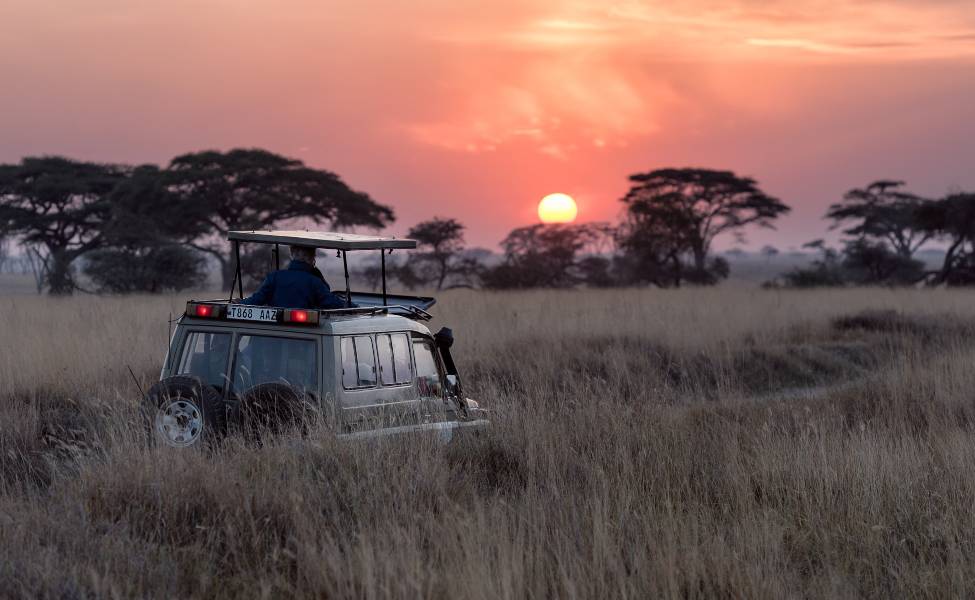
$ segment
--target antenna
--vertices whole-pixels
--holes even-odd
[[[140,392],[147,404],[149,403],[149,399],[138,380],[134,374],[134,372],[128,364],[126,366],[132,378]]]
[[[172,367],[170,363],[171,359],[172,347],[172,333],[173,315],[171,311],[167,325],[167,341],[166,360],[164,365],[167,370],[170,370]]]

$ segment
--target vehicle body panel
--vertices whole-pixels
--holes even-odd
[[[274,338],[316,340],[317,389],[313,391],[327,423],[343,435],[372,431],[367,437],[381,434],[398,435],[407,430],[444,432],[444,426],[430,427],[433,423],[480,422],[474,428],[483,426],[488,422],[481,419],[471,419],[464,411],[458,410],[457,403],[449,401],[443,388],[438,388],[434,395],[417,380],[414,340],[423,341],[435,349],[436,345],[428,328],[415,320],[394,314],[330,314],[323,310],[321,322],[316,325],[303,325],[208,319],[185,315],[178,320],[161,378],[176,375],[187,351],[186,343],[195,332],[228,334],[232,336],[228,361],[224,372],[229,382],[220,390],[228,401],[233,402],[240,391],[234,389],[237,349],[243,336],[262,336]],[[375,372],[375,384],[361,389],[347,389],[343,382],[342,339],[368,339],[373,349]],[[409,381],[387,384],[380,379],[376,336],[397,335],[406,337],[411,375]],[[445,380],[445,371],[438,353],[434,352],[436,367],[441,382]]]

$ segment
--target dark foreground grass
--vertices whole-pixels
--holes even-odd
[[[970,597],[975,594],[975,437],[975,377],[969,324],[955,319],[857,312],[831,322],[801,323],[772,340],[742,340],[697,352],[670,348],[642,337],[571,337],[543,347],[514,333],[499,351],[467,363],[468,385],[494,411],[492,431],[445,447],[425,438],[343,445],[321,430],[305,439],[285,436],[260,449],[233,439],[214,451],[177,452],[145,446],[133,404],[107,392],[77,399],[61,392],[10,396],[0,410],[0,594],[15,597],[546,597],[786,598],[791,597]]]

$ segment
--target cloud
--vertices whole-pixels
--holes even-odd
[[[803,39],[777,39],[749,38],[746,43],[757,46],[787,48],[792,48],[827,54],[849,54],[857,52],[854,48],[848,45],[842,45],[821,43]]]
[[[449,104],[452,110],[406,125],[411,136],[423,143],[470,152],[494,151],[508,143],[533,143],[541,154],[563,158],[577,149],[620,144],[653,135],[661,129],[662,115],[686,108],[691,100],[665,77],[654,76],[655,65],[686,63],[686,70],[717,63],[761,64],[775,61],[832,60],[874,62],[975,57],[975,44],[966,43],[975,35],[975,7],[947,2],[883,2],[871,0],[848,4],[813,0],[664,1],[630,0],[607,2],[602,0],[534,1],[521,11],[509,5],[507,18],[484,21],[455,18],[434,30],[428,38],[452,56],[442,77],[461,92]],[[503,69],[484,56],[505,56]]]
[[[566,158],[578,149],[622,144],[632,136],[648,136],[659,130],[664,112],[680,102],[678,92],[665,83],[648,79],[613,62],[594,58],[561,55],[540,57],[515,63],[505,72],[496,76],[488,87],[479,81],[479,72],[452,72],[449,76],[462,80],[457,87],[465,91],[444,103],[452,109],[434,119],[408,125],[406,130],[418,141],[448,149],[470,152],[491,152],[507,144],[531,144],[542,154],[556,158]]]

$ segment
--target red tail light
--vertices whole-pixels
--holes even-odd
[[[320,313],[315,310],[291,309],[284,310],[284,321],[289,323],[302,324],[318,324],[319,322]]]
[[[223,308],[219,305],[188,302],[186,309],[186,315],[189,316],[201,318],[220,318],[223,313]]]

